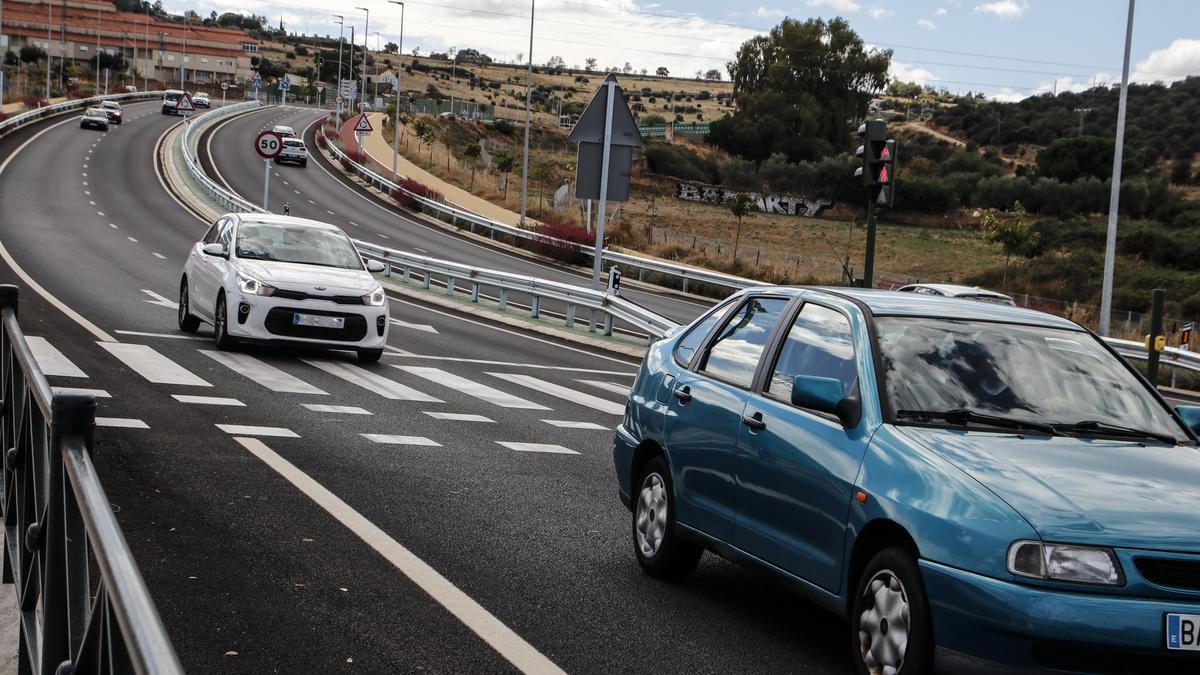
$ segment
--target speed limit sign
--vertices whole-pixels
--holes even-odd
[[[282,151],[282,137],[278,134],[272,131],[267,130],[259,133],[255,140],[255,150],[263,159],[268,160],[273,159]]]
[[[228,82],[222,82],[221,84],[221,88],[223,91],[228,90],[229,86]]]

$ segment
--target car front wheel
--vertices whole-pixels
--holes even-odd
[[[676,532],[674,516],[675,511],[674,496],[669,469],[664,459],[660,456],[650,460],[641,472],[638,492],[634,496],[632,535],[638,563],[647,574],[658,578],[675,579],[684,577],[696,567],[703,552],[700,546],[680,538]]]
[[[200,320],[190,313],[189,294],[187,280],[185,277],[181,282],[178,306],[179,304],[177,317],[180,330],[191,333],[197,332],[200,324]]]
[[[933,642],[927,600],[914,554],[905,548],[893,547],[880,551],[868,564],[858,581],[851,617],[852,658],[859,674],[890,673],[905,675],[932,672]]]
[[[378,362],[381,358],[383,353],[383,349],[361,349],[357,351],[358,360],[362,363],[373,363]]]
[[[224,292],[221,292],[218,297],[214,312],[214,340],[219,350],[227,350],[232,349],[235,345],[235,339],[230,336],[228,332],[227,304]]]

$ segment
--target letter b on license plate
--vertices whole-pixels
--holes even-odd
[[[1166,637],[1168,649],[1200,651],[1200,615],[1176,614],[1166,614]]]

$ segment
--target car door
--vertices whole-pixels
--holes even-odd
[[[734,483],[734,454],[741,417],[761,356],[778,321],[790,301],[785,297],[749,296],[709,339],[705,348],[692,363],[692,370],[682,372],[676,381],[667,408],[665,438],[677,490],[676,517],[678,521],[727,542],[732,542],[736,512],[736,495]]]
[[[759,558],[833,592],[840,592],[845,540],[845,526],[857,474],[869,439],[868,424],[860,417],[855,427],[847,428],[835,417],[791,404],[792,381],[797,374],[838,379],[846,396],[857,392],[858,368],[850,319],[841,310],[808,301],[801,306],[785,335],[781,332],[775,354],[769,356],[757,392],[749,396],[737,443],[736,468],[739,510],[735,538],[736,545]]]
[[[228,262],[226,258],[205,254],[201,250],[206,243],[219,243],[225,246],[227,255],[232,245],[233,222],[231,218],[221,218],[210,232],[213,238],[208,237],[198,246],[193,249],[196,256],[194,287],[190,291],[192,297],[191,308],[194,313],[212,319],[217,292],[223,285]]]

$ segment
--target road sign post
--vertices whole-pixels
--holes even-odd
[[[195,111],[195,106],[190,96],[186,92],[178,101],[176,105],[176,112],[183,114],[186,120],[189,120],[191,113]]]
[[[262,209],[269,211],[269,182],[271,161],[281,153],[283,145],[282,136],[272,131],[267,130],[259,133],[255,140],[255,151],[264,161],[264,185]]]
[[[226,93],[229,87],[228,82],[222,82],[221,86],[222,94],[222,104],[224,107],[226,100]]]
[[[361,141],[362,137],[372,132],[373,128],[365,112],[360,114],[359,120],[356,124],[354,131],[355,136],[358,147],[359,156],[361,157],[362,151]]]

